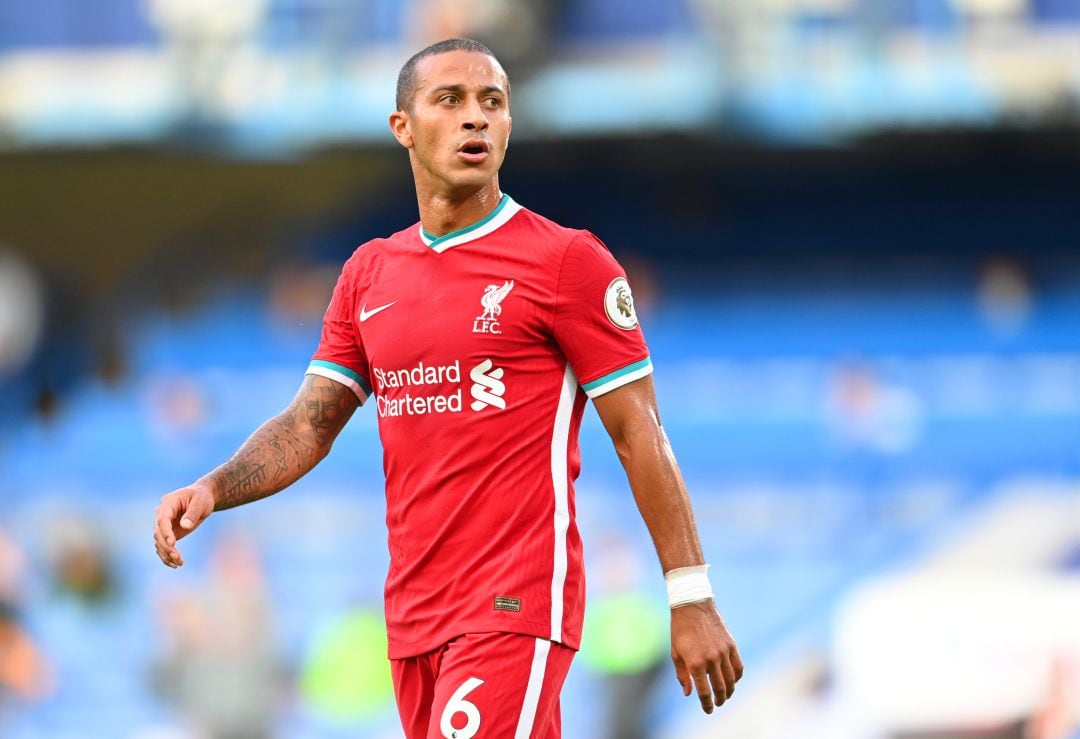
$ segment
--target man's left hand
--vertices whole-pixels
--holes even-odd
[[[684,605],[671,609],[672,657],[678,679],[686,696],[696,689],[703,711],[708,714],[732,696],[736,682],[743,676],[743,665],[735,643],[716,608],[714,600]]]

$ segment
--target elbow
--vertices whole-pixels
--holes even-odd
[[[625,435],[612,436],[613,446],[621,463],[626,466],[632,456],[630,441]]]
[[[310,418],[297,407],[286,411],[278,417],[279,426],[282,436],[290,440],[293,447],[301,454],[306,454],[309,464],[309,469],[323,460],[328,454],[332,446],[334,436],[329,429]]]
[[[667,443],[666,435],[655,414],[649,414],[646,418],[639,417],[633,421],[620,424],[611,434],[613,445],[621,463],[625,466],[633,459],[649,452],[663,448]]]

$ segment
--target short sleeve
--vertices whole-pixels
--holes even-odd
[[[320,342],[306,373],[325,377],[350,387],[363,404],[371,394],[370,375],[367,359],[355,322],[355,303],[356,287],[353,263],[350,259],[345,265],[335,287],[331,300],[324,316]]]
[[[567,246],[559,276],[553,323],[554,338],[566,356],[576,376],[589,397],[594,398],[652,373],[652,365],[646,343],[635,312],[631,289],[624,271],[602,242],[590,233],[584,231]]]

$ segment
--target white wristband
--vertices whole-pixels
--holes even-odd
[[[713,592],[707,574],[709,564],[702,565],[677,568],[665,573],[669,604],[671,608],[707,600],[713,598]]]

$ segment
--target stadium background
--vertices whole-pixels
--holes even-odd
[[[748,666],[734,701],[710,718],[680,695],[665,658],[662,580],[615,455],[591,410],[582,432],[585,463],[577,494],[590,574],[590,638],[563,694],[567,737],[634,736],[618,723],[640,725],[642,736],[831,739],[903,737],[1078,737],[1080,710],[1080,6],[1075,0],[555,0],[525,4],[505,0],[8,0],[0,8],[0,735],[7,737],[397,737],[378,622],[386,555],[375,414],[361,409],[320,468],[283,495],[215,517],[182,548],[189,564],[178,573],[162,568],[151,547],[152,514],[159,497],[223,461],[256,425],[281,409],[299,385],[338,266],[357,244],[415,220],[408,160],[385,131],[396,70],[413,50],[450,34],[480,37],[502,57],[513,80],[514,138],[501,183],[518,201],[565,224],[593,229],[628,267],[654,360],[662,413],[695,501],[717,597]]]

